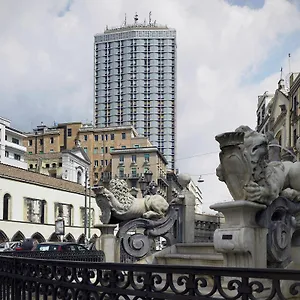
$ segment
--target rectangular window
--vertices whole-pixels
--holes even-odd
[[[120,178],[124,178],[124,174],[125,176],[124,172],[124,168],[120,168],[119,171],[119,176]]]
[[[84,147],[84,152],[87,153],[87,147]]]
[[[121,146],[121,149],[126,149],[126,146],[122,145],[124,146]]]
[[[28,146],[32,146],[33,142],[34,141],[30,140],[28,142]]]
[[[104,141],[104,135],[101,136],[102,141]]]
[[[149,162],[150,156],[147,152],[145,155],[144,153],[144,158],[146,162]]]
[[[120,155],[119,160],[121,161],[119,162],[124,162],[124,155]]]
[[[95,141],[98,141],[98,135],[95,135],[94,138]]]
[[[136,163],[136,155],[132,155],[132,163]]]
[[[105,135],[105,139],[107,142],[108,138],[108,135],[106,133]]]
[[[126,139],[126,133],[122,133],[122,139]]]
[[[136,168],[132,168],[132,177],[137,177],[137,169]]]
[[[7,135],[5,135],[5,140],[7,140]]]
[[[72,130],[73,129],[69,128],[67,130],[67,136],[70,137],[72,136]]]
[[[40,145],[43,145],[43,139],[40,139],[39,143],[40,141]]]
[[[115,149],[114,148],[112,145],[110,148],[110,152],[111,152]]]
[[[54,142],[54,138],[52,137],[50,137],[50,144],[53,144]]]
[[[139,144],[135,144],[134,147],[135,148],[139,148],[140,147]]]
[[[12,143],[17,144],[19,144],[19,140],[15,138],[12,138]]]
[[[94,150],[94,154],[97,154],[98,152],[98,147],[95,147]]]
[[[94,166],[97,167],[98,167],[98,160],[95,160],[94,162]]]
[[[101,160],[101,166],[104,166],[104,160]]]
[[[101,147],[101,152],[103,155],[104,151],[104,147]]]
[[[21,156],[17,154],[14,154],[14,159],[16,160],[20,160],[21,158]]]
[[[88,140],[88,136],[86,135],[84,135],[84,141],[87,141]]]
[[[54,149],[50,149],[50,152],[54,152]]]
[[[105,147],[105,153],[108,153],[108,147]]]
[[[111,140],[114,140],[114,134],[111,134]]]
[[[9,152],[7,151],[5,151],[5,157],[9,157]]]
[[[105,160],[105,166],[109,165],[108,164],[108,160]]]

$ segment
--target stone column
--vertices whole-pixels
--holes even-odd
[[[115,263],[120,262],[120,247],[118,239],[114,234],[114,230],[119,225],[115,224],[96,224],[94,227],[100,230],[100,237],[96,239],[95,245],[97,250],[102,250],[105,254],[105,256],[106,262],[110,262]]]
[[[259,227],[256,223],[255,218],[257,212],[266,208],[265,205],[243,200],[238,200],[236,201],[220,203],[210,206],[210,208],[223,213],[225,217],[225,222],[220,229],[217,229],[214,234],[214,246],[217,251],[223,253],[224,259],[224,263],[226,267],[238,267],[261,268],[267,268],[267,228]]]

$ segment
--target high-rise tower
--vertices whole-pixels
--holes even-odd
[[[136,13],[134,20],[134,24],[128,25],[125,20],[123,26],[116,28],[107,28],[103,33],[94,35],[94,84],[95,96],[94,116],[95,126],[100,127],[132,125],[137,129],[138,133],[147,137],[164,155],[168,162],[168,169],[175,170],[176,124],[176,31],[165,26],[157,25],[156,21],[152,22],[149,13],[149,22],[140,24]]]

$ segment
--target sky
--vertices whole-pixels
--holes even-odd
[[[205,181],[199,184],[203,197],[203,211],[210,214],[209,206],[214,203],[232,200],[224,183],[218,181],[215,175],[215,170],[219,162],[219,148],[214,136],[223,132],[232,131],[240,125],[245,124],[253,128],[256,124],[257,96],[267,91],[273,93],[280,78],[280,69],[283,68],[283,76],[285,80],[290,72],[300,71],[300,5],[298,0],[162,0],[27,0],[0,0],[0,115],[11,120],[13,127],[23,131],[30,131],[42,122],[49,126],[59,122],[69,122],[74,121],[91,122],[93,118],[93,34],[103,32],[106,26],[121,26],[126,12],[128,24],[136,12],[142,22],[152,11],[152,19],[177,30],[177,159],[176,163],[180,173],[189,173],[196,182],[200,174]],[[290,64],[287,54],[291,54]]]

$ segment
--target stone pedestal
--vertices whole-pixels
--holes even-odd
[[[96,224],[94,227],[100,230],[100,237],[96,239],[96,241],[95,245],[97,250],[102,250],[105,254],[106,263],[107,262],[113,262],[115,263],[120,262],[120,246],[117,238],[114,234],[114,230],[119,225],[115,224]]]
[[[267,268],[267,242],[266,238],[268,229],[260,227],[256,223],[255,218],[257,212],[266,208],[267,206],[248,201],[238,200],[236,201],[220,203],[210,206],[210,208],[223,213],[225,217],[225,222],[220,229],[217,229],[214,234],[214,246],[217,252],[223,253],[225,266],[230,267]]]

